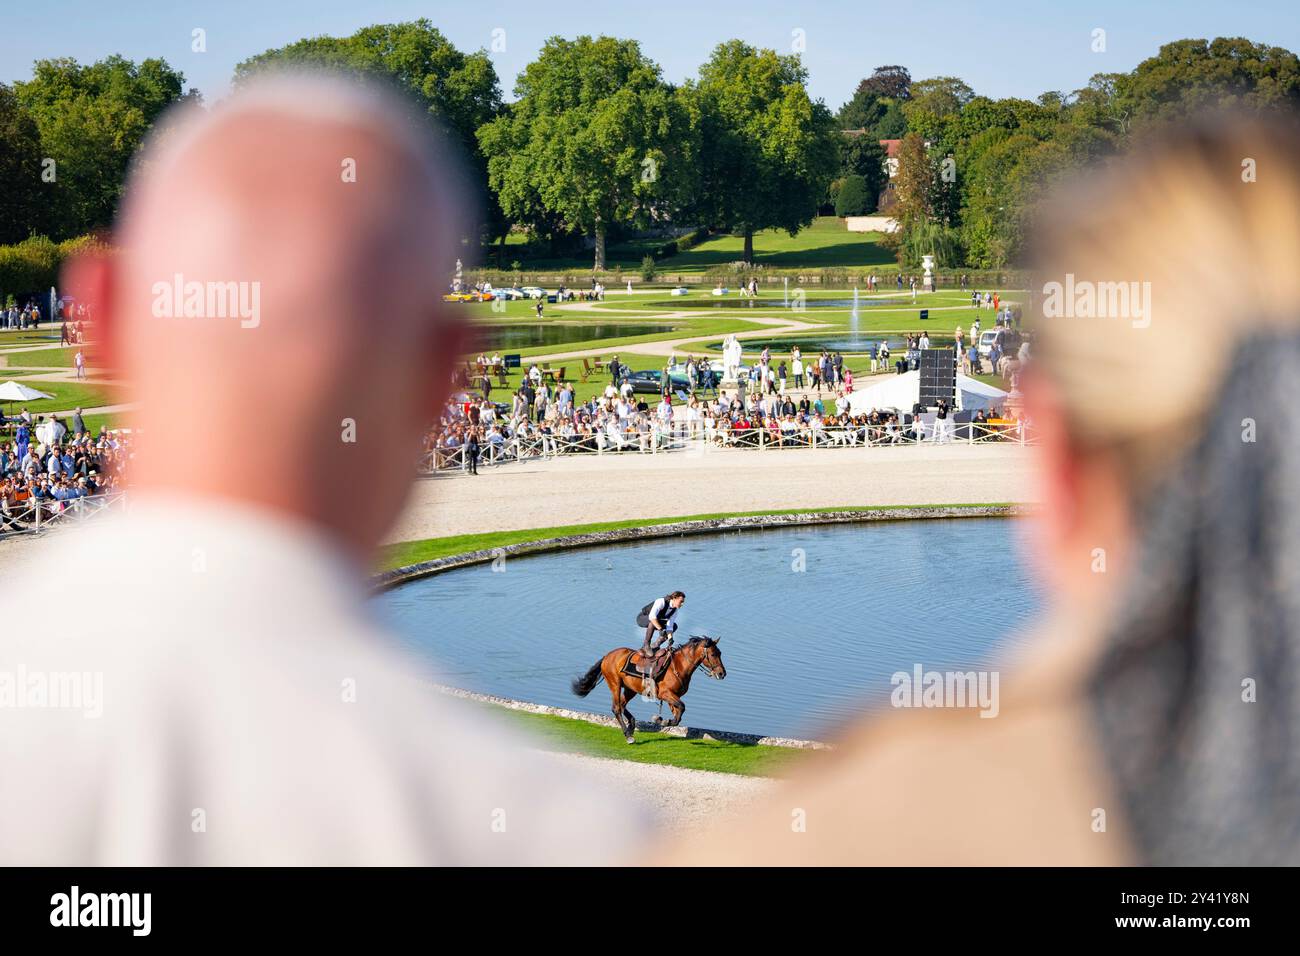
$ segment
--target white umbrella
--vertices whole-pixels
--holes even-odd
[[[12,402],[17,401],[32,401],[40,399],[53,399],[54,396],[32,388],[24,384],[11,380],[0,385],[0,401]]]
[[[17,401],[33,401],[39,399],[52,399],[54,396],[48,394],[11,380],[0,385],[0,400],[9,403]]]

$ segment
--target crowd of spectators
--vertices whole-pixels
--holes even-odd
[[[85,427],[80,408],[75,411],[66,424],[55,415],[35,418],[24,408],[0,437],[0,533],[24,531],[70,508],[76,508],[83,499],[98,498],[122,489],[132,452],[128,433],[102,428],[96,437]]]
[[[807,359],[796,345],[787,357],[776,358],[766,347],[731,390],[720,389],[716,361],[691,356],[680,362],[674,356],[659,375],[659,395],[646,397],[633,388],[631,370],[615,356],[608,364],[608,380],[602,390],[579,402],[573,382],[548,383],[537,365],[530,366],[507,402],[491,400],[493,375],[505,375],[497,357],[481,356],[473,376],[462,371],[455,384],[461,388],[426,436],[423,451],[428,470],[461,465],[476,474],[478,461],[548,456],[561,453],[633,450],[643,452],[690,440],[731,447],[874,445],[922,441],[951,441],[956,434],[954,410],[945,403],[928,410],[852,409],[854,374],[840,353],[827,350]],[[976,411],[969,419],[975,438],[996,437],[989,424],[1003,421],[1001,409]],[[929,346],[927,334],[908,335],[904,363]],[[464,390],[471,382],[482,385],[480,394]]]

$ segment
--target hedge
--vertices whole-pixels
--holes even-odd
[[[108,247],[95,237],[87,235],[56,243],[43,236],[33,236],[17,244],[0,245],[0,303],[12,295],[16,297],[43,292],[58,284],[60,270],[65,262],[74,255],[84,250]]]

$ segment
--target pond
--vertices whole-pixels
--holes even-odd
[[[408,650],[436,669],[440,680],[465,689],[596,713],[608,713],[611,700],[603,681],[586,699],[574,698],[568,684],[614,646],[638,646],[643,632],[633,622],[641,606],[678,588],[688,596],[678,618],[682,638],[698,632],[718,636],[728,677],[720,683],[698,675],[685,698],[687,725],[814,739],[837,723],[867,709],[888,706],[892,674],[901,670],[966,670],[987,664],[1033,616],[1042,601],[1039,587],[1026,581],[1018,546],[1029,519],[969,518],[866,523],[683,536],[507,559],[494,571],[484,564],[410,582],[374,598]],[[629,706],[639,720],[653,717],[654,706],[638,699]]]
[[[469,351],[504,351],[637,336],[674,331],[675,326],[667,324],[625,323],[573,323],[544,322],[540,323],[520,323],[476,324],[472,327],[475,336],[474,345]]]

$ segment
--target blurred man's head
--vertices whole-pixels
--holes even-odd
[[[444,266],[457,258],[462,220],[457,170],[427,129],[395,99],[337,78],[283,75],[256,81],[210,111],[192,109],[164,127],[140,159],[131,181],[116,236],[120,252],[110,259],[80,260],[69,271],[79,299],[95,303],[106,360],[132,385],[141,437],[133,477],[141,489],[250,501],[325,527],[359,557],[373,548],[395,517],[409,488],[420,431],[435,417],[461,342],[461,330],[441,309]],[[248,481],[250,465],[275,480]],[[249,439],[260,449],[250,461]]]

